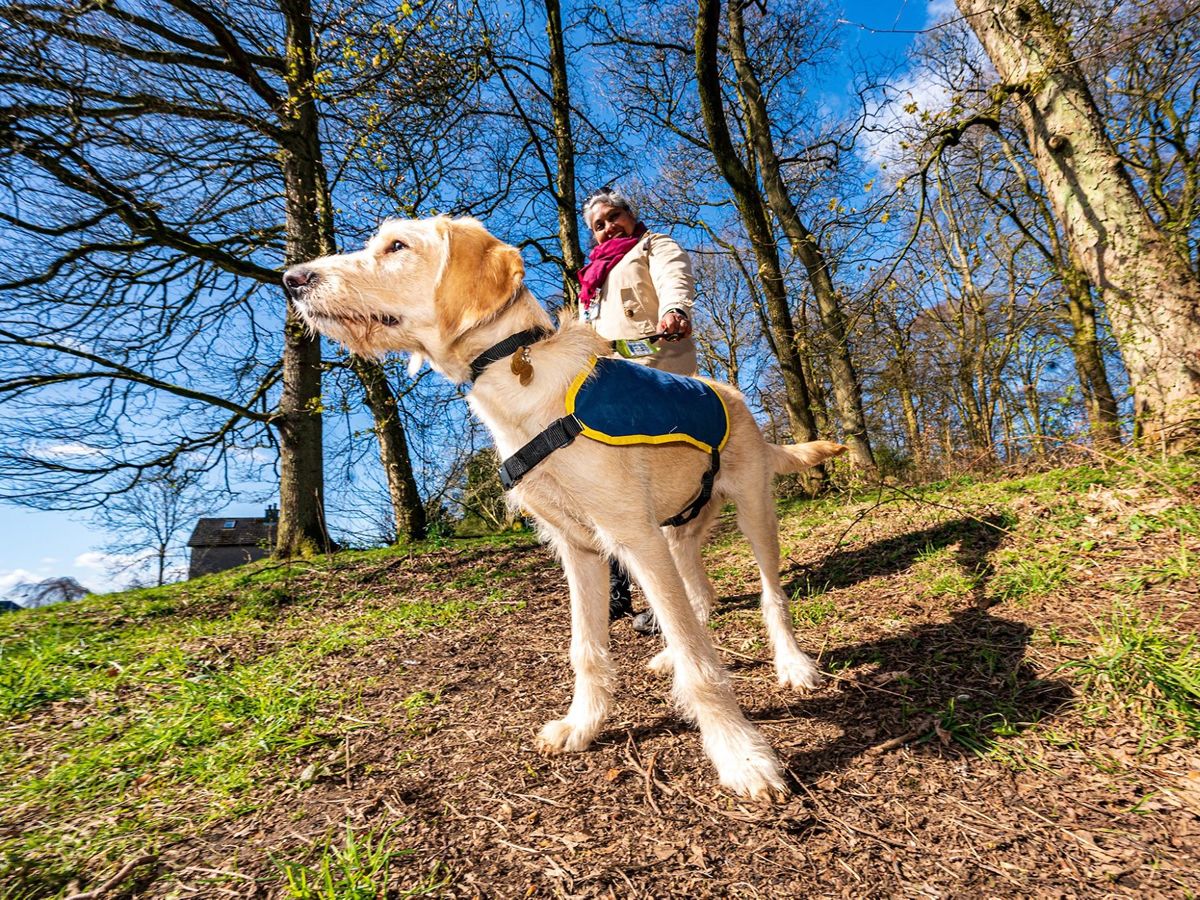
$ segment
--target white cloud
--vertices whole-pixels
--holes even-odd
[[[153,555],[151,550],[136,554],[116,554],[93,550],[78,555],[73,563],[76,567],[103,571],[135,565],[145,561],[148,557]]]
[[[44,557],[39,561],[43,565],[52,565],[58,562],[57,557]]]
[[[926,14],[926,29],[959,17],[959,12],[956,5],[955,0],[928,0]]]
[[[875,167],[904,158],[906,150],[899,145],[907,139],[919,139],[923,117],[948,110],[953,102],[953,91],[947,86],[944,75],[940,77],[924,66],[904,72],[888,87],[871,112],[872,122],[862,140],[862,157]],[[926,9],[926,29],[962,19],[953,0],[929,0]],[[976,41],[970,38],[970,45],[980,67],[987,67],[985,55]]]
[[[157,557],[154,551],[148,549],[137,553],[125,554],[92,550],[78,555],[73,562],[77,568],[95,571],[97,575],[88,577],[88,584],[98,593],[156,584],[157,578]],[[164,580],[168,582],[183,580],[187,575],[187,566],[169,561],[164,573]]]
[[[35,583],[41,580],[41,577],[34,573],[23,569],[17,569],[5,572],[0,572],[0,597],[2,597],[12,588],[20,584],[31,583]]]
[[[98,448],[79,442],[63,442],[35,448],[34,452],[41,457],[68,457],[91,456],[99,455],[102,451]]]

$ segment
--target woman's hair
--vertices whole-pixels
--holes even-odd
[[[625,210],[636,220],[637,215],[632,203],[619,189],[607,184],[589,195],[583,204],[582,213],[586,227],[591,228],[591,214],[595,206],[602,203],[609,206]]]

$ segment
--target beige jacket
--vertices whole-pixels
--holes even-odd
[[[695,292],[695,283],[688,254],[669,236],[651,232],[629,251],[613,269],[593,300],[593,304],[599,304],[598,311],[589,320],[598,333],[606,339],[644,339],[656,333],[659,322],[669,309],[682,309],[691,316]],[[697,368],[695,342],[690,336],[677,342],[658,341],[659,352],[640,361],[652,367],[679,374],[694,375]]]

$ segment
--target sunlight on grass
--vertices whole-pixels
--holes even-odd
[[[343,839],[339,845],[330,842],[321,847],[319,858],[311,864],[274,858],[274,862],[285,878],[285,895],[292,900],[374,900],[381,897],[414,897],[432,894],[447,886],[451,877],[448,869],[440,863],[434,863],[429,872],[417,885],[398,890],[391,886],[392,862],[399,857],[410,855],[412,850],[391,848],[391,829],[376,834],[371,830],[357,832],[347,823]]]
[[[146,848],[163,836],[256,809],[299,752],[334,740],[346,728],[336,716],[355,701],[355,681],[341,688],[321,683],[322,660],[399,634],[412,635],[454,623],[486,601],[450,593],[444,602],[347,591],[338,595],[338,613],[328,614],[326,561],[318,560],[289,566],[269,565],[152,591],[136,591],[24,614],[0,625],[0,721],[19,721],[18,739],[1,751],[0,807],[23,826],[0,839],[0,884],[54,885],[33,895],[55,896],[65,879],[83,877],[103,858],[115,859],[132,847]],[[404,704],[415,729],[432,729],[421,713],[438,702],[437,694],[417,692]],[[53,823],[74,820],[98,823],[70,831]]]
[[[1085,659],[1069,663],[1064,667],[1080,676],[1091,701],[1089,713],[1102,719],[1111,708],[1126,708],[1134,711],[1152,734],[1169,738],[1177,736],[1200,737],[1200,637],[1182,634],[1159,615],[1146,615],[1126,605],[1116,605],[1107,620],[1097,623],[1099,642],[1096,650]]]

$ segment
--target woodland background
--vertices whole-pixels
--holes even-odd
[[[839,6],[819,2],[539,3],[157,0],[11,1],[0,10],[0,234],[0,462],[0,500],[41,509],[85,509],[114,543],[158,571],[196,518],[235,497],[279,497],[281,556],[508,525],[487,440],[452,387],[426,370],[410,377],[400,360],[360,361],[302,331],[278,283],[284,266],[361,243],[385,216],[473,215],[523,250],[533,291],[552,308],[571,304],[589,242],[577,212],[590,189],[616,182],[632,195],[649,227],[674,234],[691,252],[698,274],[697,324],[704,373],[738,385],[774,440],[841,439],[854,462],[796,487],[811,493],[852,481],[914,481],[1047,459],[1066,448],[1104,455],[1127,443],[1162,454],[1193,448],[1200,422],[1200,4],[1171,0],[934,2],[911,59],[848,58],[838,42],[849,24]]]

